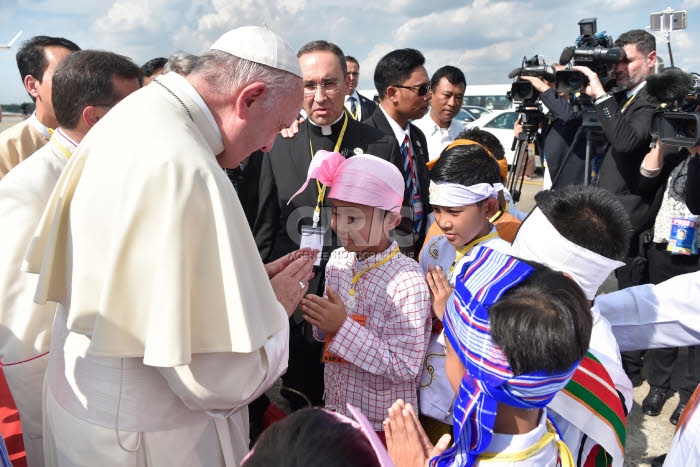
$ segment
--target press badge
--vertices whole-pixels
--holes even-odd
[[[667,249],[671,254],[682,255],[698,255],[698,241],[697,216],[689,216],[680,218],[673,218],[671,224],[671,231],[669,237],[669,241]]]
[[[303,225],[301,228],[301,233],[300,248],[310,248],[313,250],[323,251],[324,240],[326,231],[326,227],[314,227],[307,225]],[[322,254],[319,254],[316,259],[314,266],[320,266]]]

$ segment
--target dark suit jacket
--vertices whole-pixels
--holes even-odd
[[[299,248],[301,225],[312,225],[313,212],[318,200],[318,190],[315,181],[311,180],[305,190],[301,193],[288,205],[288,201],[306,180],[311,158],[309,143],[311,124],[307,121],[300,125],[298,134],[293,138],[285,138],[278,136],[271,151],[263,156],[259,185],[259,208],[253,231],[257,246],[264,262],[269,262]],[[389,161],[399,167],[401,159],[399,148],[395,138],[386,135],[349,117],[347,128],[339,151],[346,157],[351,157],[360,151]],[[330,247],[324,248],[324,255],[328,256],[332,250],[339,247],[330,227],[330,202],[325,198],[323,205],[320,224],[327,228],[327,242],[331,243]],[[314,144],[314,151],[322,149],[333,150],[343,120],[333,125],[333,136],[326,141],[332,147],[318,147]],[[319,292],[310,285],[308,290],[312,293]]]
[[[420,194],[422,196],[425,219],[418,239],[415,243],[412,257],[417,258],[425,238],[428,227],[427,216],[432,210],[429,203],[429,182],[430,184],[429,172],[426,164],[429,160],[427,140],[421,130],[413,124],[409,124],[414,156],[415,155]],[[383,111],[377,110],[371,117],[363,122],[380,130],[396,141],[395,135]],[[404,232],[412,232],[412,219],[405,217],[397,230]],[[409,199],[409,193],[405,193],[404,200],[404,206],[410,206]],[[403,174],[403,161],[401,158],[401,170]]]
[[[562,168],[565,156],[574,140],[577,130],[581,127],[582,119],[581,113],[573,108],[569,101],[559,96],[554,89],[550,89],[540,94],[540,99],[549,111],[547,120],[542,130],[541,138],[548,168],[553,181],[561,168],[561,172],[553,187],[560,187],[568,185],[583,185],[585,173],[585,151],[586,147],[585,136],[581,135],[577,144],[566,163]]]
[[[598,118],[607,139],[608,145],[599,170],[598,185],[613,193],[621,202],[630,216],[636,232],[640,232],[652,225],[654,214],[649,212],[650,199],[639,192],[639,171],[643,158],[648,152],[651,139],[650,129],[655,107],[644,99],[643,89],[629,105],[623,114],[621,110],[626,100],[625,92],[595,105]]]
[[[365,120],[371,117],[377,108],[377,104],[373,101],[358,93],[357,93],[359,97],[360,101],[361,111],[361,116],[363,120]]]

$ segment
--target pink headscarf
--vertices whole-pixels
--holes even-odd
[[[330,187],[329,198],[379,208],[388,211],[399,212],[402,205],[404,190],[404,179],[399,170],[392,164],[375,156],[364,154],[358,155],[345,159],[340,153],[321,150],[314,155],[309,168],[307,179],[301,188],[290,198],[290,202],[307,187],[310,179],[314,178],[324,185]]]

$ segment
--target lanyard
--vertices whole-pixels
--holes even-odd
[[[455,259],[451,266],[449,270],[450,276],[451,277],[457,264],[469,251],[471,249],[478,244],[487,240],[498,237],[498,232],[493,232],[483,236],[477,238],[456,251]]]
[[[347,304],[349,308],[355,308],[355,288],[360,279],[363,274],[372,269],[380,266],[387,262],[399,252],[398,244],[395,249],[389,254],[387,256],[376,263],[367,267],[366,267],[353,276],[351,283],[351,287],[349,291],[349,298]]]
[[[318,198],[316,207],[313,216],[313,228],[317,227],[320,220],[320,216],[321,206],[325,197],[326,187],[321,185],[321,183],[316,180],[316,183],[318,191]],[[334,148],[334,152],[338,152],[340,148],[347,126],[348,121],[349,119],[347,113],[344,113],[344,120],[342,128],[339,134],[338,139]],[[309,143],[311,158],[313,159],[314,155],[314,151],[312,145],[311,139],[309,134]]]
[[[532,446],[524,450],[511,453],[483,453],[478,456],[479,462],[495,462],[504,463],[506,462],[513,463],[522,461],[532,457],[546,447],[552,440],[556,440],[556,443],[559,450],[559,455],[562,467],[571,467],[575,466],[571,453],[566,445],[557,434],[551,422],[547,419],[547,432]]]
[[[638,92],[635,94],[626,101],[621,110],[621,112],[622,114],[637,96],[640,93]]]
[[[72,153],[64,146],[59,142],[57,138],[54,134],[55,130],[48,129],[52,135],[50,140],[69,160],[72,155]]]

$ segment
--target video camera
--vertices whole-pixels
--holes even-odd
[[[548,66],[540,56],[536,55],[529,59],[523,56],[521,67],[515,69],[508,74],[509,79],[518,78],[511,86],[511,90],[507,95],[508,99],[512,101],[519,102],[529,101],[533,102],[537,100],[539,94],[529,81],[518,79],[522,76],[529,76],[538,77],[550,82],[555,82],[555,71],[552,66]]]
[[[597,33],[597,18],[588,18],[582,20],[578,23],[580,27],[580,35],[576,40],[576,47],[568,46],[561,54],[559,64],[566,65],[573,61],[574,66],[586,66],[595,72],[605,87],[612,66],[627,57],[621,47],[613,47],[614,42],[611,36],[606,35],[604,31]],[[556,73],[556,92],[576,93],[588,85],[588,78],[579,71],[575,70],[561,70]]]
[[[542,111],[542,105],[539,101],[539,93],[529,81],[518,79],[512,83],[510,91],[506,93],[506,97],[510,100],[518,104],[515,111],[521,114],[520,121],[523,127],[523,138],[534,135],[538,131],[540,123],[544,120],[544,115]],[[550,66],[546,65],[543,59],[536,55],[529,59],[523,57],[521,67],[515,69],[508,75],[510,79],[522,76],[534,76],[539,77],[548,81],[554,81],[555,77],[555,70]]]
[[[652,75],[647,78],[646,93],[659,104],[658,109],[652,120],[651,134],[654,139],[660,139],[663,145],[691,148],[700,145],[700,135],[698,131],[700,127],[700,112],[695,111],[698,105],[698,97],[700,93],[700,76],[696,73],[688,74],[676,68],[670,68],[657,75]]]

